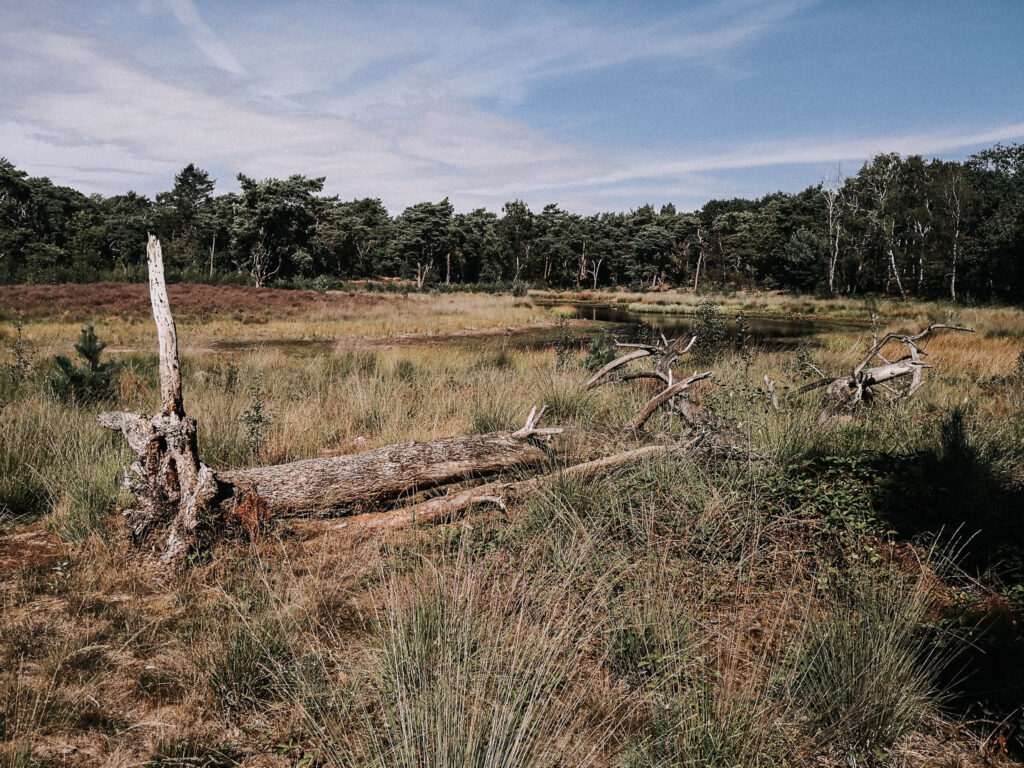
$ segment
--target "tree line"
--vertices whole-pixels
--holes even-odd
[[[151,231],[162,239],[169,272],[178,280],[328,288],[353,279],[404,277],[420,288],[441,284],[571,288],[628,287],[635,290],[688,287],[697,291],[738,288],[779,289],[837,295],[884,294],[907,298],[1019,301],[1024,297],[1024,144],[986,148],[962,162],[880,153],[847,179],[835,173],[796,194],[778,192],[758,199],[715,199],[693,213],[644,205],[628,213],[573,214],[553,203],[536,212],[519,199],[505,204],[500,215],[482,208],[457,214],[448,200],[416,203],[393,217],[378,198],[343,201],[323,194],[324,178],[254,179],[239,173],[240,192],[217,195],[210,174],[190,163],[176,176],[172,188],[151,198],[134,192],[108,197],[89,195],[29,175],[0,158],[0,283],[48,283],[143,279],[145,238]]]

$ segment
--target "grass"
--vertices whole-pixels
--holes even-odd
[[[885,750],[911,730],[940,703],[935,684],[945,662],[933,640],[923,629],[932,599],[927,581],[919,577],[910,584],[894,583],[855,582],[847,594],[836,595],[826,614],[811,613],[805,626],[805,644],[799,648],[796,673],[792,682],[793,696],[807,721],[805,725],[814,737],[850,751]]]
[[[151,323],[139,309],[111,316],[112,304],[70,303],[63,319],[27,310],[23,333],[35,367],[18,387],[0,374],[0,764],[403,766],[703,766],[845,764],[1013,764],[1013,715],[1024,681],[1015,676],[1024,575],[1020,518],[1024,435],[1024,397],[1014,370],[1024,334],[1024,313],[1006,309],[959,310],[978,334],[938,336],[929,346],[928,383],[912,401],[871,406],[852,420],[821,428],[813,397],[783,398],[776,412],[762,388],[767,373],[784,393],[806,381],[796,357],[810,355],[827,373],[848,370],[868,340],[862,331],[825,326],[809,349],[722,355],[695,395],[741,448],[728,455],[665,457],[587,480],[562,479],[515,508],[478,512],[463,524],[375,536],[309,536],[282,524],[259,542],[224,541],[183,574],[160,579],[137,565],[116,525],[122,469],[131,459],[120,438],[100,431],[95,418],[100,408],[153,409],[157,394]],[[533,405],[548,404],[547,424],[620,425],[655,391],[643,382],[583,390],[585,350],[563,352],[504,337],[504,325],[553,321],[547,308],[497,297],[382,295],[371,299],[330,294],[269,299],[265,308],[186,309],[181,315],[186,408],[198,420],[201,456],[218,469],[344,453],[399,442],[518,427]],[[66,351],[87,319],[123,365],[110,401],[86,407],[57,401],[44,387],[49,355]],[[760,300],[764,310],[827,313],[831,303],[798,297],[724,298],[726,312]],[[268,421],[254,457],[243,420],[258,381]],[[933,565],[926,543],[960,528],[959,568]],[[899,304],[892,324],[910,329],[945,307]],[[468,327],[501,330],[468,346],[430,340]],[[329,345],[250,345],[279,333],[292,340],[331,336]],[[659,413],[647,430],[681,436],[686,425]],[[841,301],[831,311],[861,317],[868,307]],[[10,347],[14,323],[0,326]]]

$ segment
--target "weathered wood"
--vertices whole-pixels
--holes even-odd
[[[974,333],[973,329],[945,324],[932,324],[914,336],[890,333],[874,343],[872,347],[848,375],[832,379],[824,378],[801,388],[793,394],[797,394],[824,387],[823,398],[824,407],[819,416],[819,424],[825,425],[845,414],[849,414],[863,402],[872,400],[874,394],[871,387],[879,386],[888,391],[894,399],[910,397],[924,385],[923,370],[932,366],[921,358],[927,353],[919,343],[939,330]],[[908,354],[894,361],[889,360],[881,354],[886,346],[894,342],[901,342],[907,345]],[[911,376],[911,383],[901,391],[891,388],[885,383],[906,376]],[[868,367],[876,358],[882,361],[882,365]]]
[[[511,431],[487,434],[458,436],[429,441],[391,445],[360,453],[321,459],[312,459],[280,465],[217,472],[217,480],[239,492],[254,491],[265,500],[274,516],[302,515],[335,516],[370,509],[407,494],[470,477],[483,477],[517,468],[538,466],[551,461],[552,451],[530,435],[522,438]],[[571,443],[587,437],[580,430],[573,430],[553,449],[562,458],[574,451]]]
[[[149,235],[147,249],[150,295],[153,312],[158,334],[159,356],[159,368],[161,388],[161,401],[163,413],[184,416],[176,327],[171,313],[165,281],[161,247],[158,239],[153,235]]]
[[[604,366],[591,377],[585,384],[586,389],[592,389],[596,387],[607,374],[616,369],[631,362],[654,354],[650,348],[641,348],[632,350],[632,351],[610,362]]]
[[[608,381],[622,381],[645,377],[656,377],[670,383],[671,369],[679,357],[690,352],[698,338],[693,335],[685,347],[680,348],[677,340],[669,340],[662,334],[660,343],[650,344],[636,344],[616,342],[616,346],[634,350],[606,364],[585,383],[586,389],[592,389]],[[611,379],[604,378],[611,372],[631,362],[651,356],[661,358],[654,371],[635,374],[627,374]]]
[[[667,455],[684,450],[690,446],[677,447],[662,445],[650,445],[602,458],[562,468],[552,473],[519,481],[497,481],[443,495],[411,506],[363,518],[351,525],[361,530],[395,529],[417,525],[427,525],[450,519],[479,504],[491,504],[503,509],[508,505],[525,498],[558,479],[594,477],[624,465]],[[350,522],[316,524],[320,531],[330,530],[339,526],[350,527]]]
[[[714,374],[713,370],[692,376],[687,379],[678,381],[667,387],[649,400],[627,424],[625,428],[635,430],[641,429],[658,408],[674,397],[681,394],[696,382],[710,377]]]

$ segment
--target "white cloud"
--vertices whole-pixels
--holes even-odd
[[[241,76],[245,74],[245,70],[228,47],[207,24],[203,22],[192,0],[164,0],[177,20],[186,31],[194,44],[210,61],[220,68],[234,75]]]
[[[340,13],[325,4],[252,6],[238,25],[216,31],[200,17],[192,0],[158,0],[180,21],[180,30],[160,32],[160,56],[146,57],[147,50],[106,45],[97,31],[30,22],[31,13],[20,12],[18,28],[0,34],[0,152],[24,169],[83,189],[111,194],[131,188],[150,194],[169,187],[175,172],[188,162],[222,170],[221,191],[232,188],[230,174],[240,171],[252,176],[327,175],[327,191],[345,197],[380,196],[393,211],[418,201],[448,196],[461,211],[482,205],[498,210],[506,200],[520,196],[536,207],[555,201],[580,212],[632,207],[649,200],[696,206],[709,197],[737,194],[736,184],[714,176],[732,170],[865,159],[877,152],[938,153],[1024,136],[1024,123],[963,131],[746,143],[728,152],[640,153],[628,148],[555,140],[525,122],[483,107],[490,99],[516,99],[544,79],[652,59],[711,60],[736,50],[790,18],[807,0],[722,0],[647,23],[632,23],[634,10],[603,9],[613,18],[536,4],[519,4],[497,23],[482,10],[405,4],[379,9],[349,8]],[[233,78],[195,76],[194,51],[186,41]]]

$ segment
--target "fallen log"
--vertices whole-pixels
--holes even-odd
[[[217,472],[216,479],[238,491],[254,491],[264,498],[273,516],[328,516],[351,513],[375,507],[406,494],[459,480],[495,474],[517,468],[537,466],[549,462],[554,452],[537,441],[507,431],[487,434],[454,436],[431,441],[398,444],[349,455],[300,461],[287,464]]]
[[[454,519],[476,505],[490,504],[503,509],[560,479],[572,478],[583,479],[598,476],[621,466],[685,451],[693,447],[702,439],[703,435],[683,446],[651,445],[583,463],[568,466],[549,474],[518,481],[497,481],[443,495],[411,506],[366,517],[356,522],[318,522],[314,524],[319,532],[341,528],[356,527],[360,530],[393,529],[433,524]]]
[[[168,302],[159,241],[151,235],[147,248],[151,296],[159,342],[162,412],[151,418],[129,412],[107,412],[99,415],[100,425],[122,433],[138,458],[125,473],[125,485],[135,496],[134,506],[122,513],[136,546],[153,554],[164,566],[181,565],[189,554],[215,537],[238,508],[258,508],[260,516],[339,515],[373,508],[414,492],[473,477],[484,477],[518,467],[536,467],[552,460],[573,461],[607,440],[607,434],[589,430],[538,427],[543,411],[533,410],[520,430],[393,445],[352,455],[301,461],[281,465],[215,472],[199,459],[196,421],[185,414],[175,325]]]

